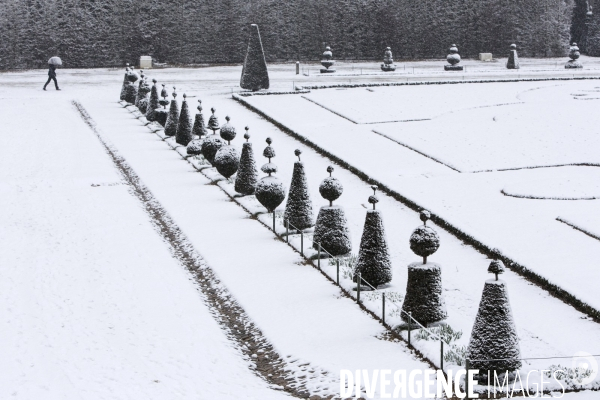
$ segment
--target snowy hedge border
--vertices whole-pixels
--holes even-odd
[[[239,92],[238,95],[240,96],[247,97],[265,95],[278,95],[293,94],[297,94],[310,93],[310,90],[306,89],[298,89],[300,90],[288,91],[275,91],[267,92],[269,91],[257,92]]]
[[[578,226],[574,223],[567,220],[559,216],[559,217],[556,218],[556,220],[565,224],[576,230],[577,230],[597,240],[600,240],[600,236],[597,235],[585,229]]]
[[[594,77],[576,77],[534,78],[502,79],[490,79],[468,80],[425,81],[411,82],[399,82],[377,83],[363,83],[351,84],[323,85],[301,86],[297,86],[298,90],[313,90],[335,88],[356,88],[379,87],[408,86],[431,85],[457,84],[480,83],[496,83],[527,82],[550,81],[592,80],[599,80],[600,76]]]
[[[472,246],[483,254],[493,259],[500,259],[510,269],[532,283],[545,290],[553,296],[572,306],[577,310],[591,317],[596,321],[600,321],[600,311],[559,286],[521,264],[502,254],[500,250],[490,247],[470,234],[462,230],[437,214],[431,213],[431,220],[436,224],[467,244]],[[291,136],[337,164],[353,173],[366,183],[378,185],[379,189],[418,213],[424,208],[415,202],[365,173],[302,135],[289,128],[264,112],[249,103],[240,96],[235,94],[231,97],[250,110],[254,112],[273,124],[285,133]],[[574,80],[572,79],[555,78],[553,79],[536,79],[539,80]],[[401,86],[399,85],[381,84],[377,86]],[[600,79],[600,78],[577,78],[575,79]],[[362,84],[355,87],[364,87],[369,85]],[[427,84],[440,84],[437,82],[428,83]],[[449,82],[453,83],[467,83],[465,82]],[[474,83],[488,83],[482,81]]]
[[[510,197],[523,199],[546,200],[561,200],[566,201],[589,200],[595,200],[600,198],[595,196],[591,197],[550,197],[538,196],[519,194],[510,193],[504,190],[506,189],[501,189],[501,193],[505,196]]]

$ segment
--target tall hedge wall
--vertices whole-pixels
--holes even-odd
[[[67,67],[115,66],[138,60],[140,55],[152,55],[161,62],[176,63],[239,63],[243,61],[250,23],[258,23],[268,61],[303,60],[318,60],[326,43],[332,47],[336,59],[381,59],[386,46],[391,46],[395,59],[443,57],[450,44],[457,43],[463,57],[475,56],[478,52],[491,52],[505,57],[511,42],[518,43],[520,56],[553,56],[567,54],[575,0],[253,0],[0,0],[0,69],[42,67],[51,55],[61,56]]]

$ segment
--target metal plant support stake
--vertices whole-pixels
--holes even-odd
[[[273,211],[273,230],[276,235],[275,223],[276,223],[275,211]]]
[[[360,273],[358,273],[357,278],[357,303],[360,303],[360,289],[361,277]]]
[[[318,268],[321,269],[320,260],[321,262],[321,243],[318,243]]]
[[[286,219],[286,243],[289,243],[289,220]]]
[[[304,256],[303,250],[304,244],[304,238],[303,231],[300,231],[301,239],[301,255]]]
[[[469,390],[468,383],[468,373],[470,366],[470,362],[469,358],[466,358],[465,363],[465,399],[468,399],[468,394]]]
[[[340,263],[339,265],[339,260],[340,259],[336,258],[336,265],[337,281],[338,286],[339,284],[339,269]]]
[[[411,328],[412,316],[412,312],[409,312],[408,315],[409,315],[408,324],[408,344],[410,347],[411,343]]]
[[[443,372],[444,366],[444,343],[442,339],[440,337],[440,368]]]
[[[382,292],[382,319],[384,326],[385,324],[385,292]]]

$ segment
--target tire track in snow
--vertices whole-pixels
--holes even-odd
[[[113,146],[106,141],[98,130],[94,121],[79,101],[74,100],[72,103],[84,121],[97,137],[127,184],[132,194],[139,199],[149,216],[151,222],[168,246],[173,255],[194,277],[203,295],[204,301],[210,312],[219,323],[228,338],[241,353],[253,371],[271,385],[274,390],[282,390],[297,398],[332,399],[336,393],[321,393],[317,395],[312,394],[307,387],[307,382],[322,383],[330,379],[326,371],[299,360],[286,360],[276,352],[272,345],[216,276],[214,272],[206,263],[186,236],[175,223],[166,211],[140,179],[135,172]]]

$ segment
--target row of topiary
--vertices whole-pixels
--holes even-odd
[[[253,195],[271,214],[285,200],[285,186],[274,174],[278,169],[272,161],[276,154],[269,137],[262,155],[269,160],[260,169],[267,175],[259,180],[248,126],[245,130],[241,156],[230,143],[236,136],[236,131],[227,116],[225,125],[220,126],[214,108],[206,126],[200,100],[193,124],[185,94],[179,111],[175,90],[167,112],[168,94],[164,86],[159,101],[156,79],[152,87],[148,86],[142,71],[141,78],[128,67],[125,74],[121,95],[121,99],[136,106],[148,121],[156,121],[162,125],[166,136],[175,137],[176,143],[187,147],[187,155],[202,157],[227,179],[235,175],[234,190],[244,196]],[[498,279],[498,274],[505,272],[501,261],[493,260],[488,271],[495,274],[497,279],[486,281],[467,352],[473,369],[503,371],[517,369],[521,366],[519,345],[505,282]],[[343,194],[343,184],[331,174],[335,171],[331,165],[326,169],[329,174],[320,184],[319,191],[322,197],[329,201],[329,205],[321,207],[314,224],[313,208],[300,149],[294,151],[298,159],[294,164],[293,173],[283,219],[293,229],[303,231],[314,226],[313,248],[325,251],[335,257],[348,255],[352,249],[348,224],[343,208],[332,203]],[[415,229],[409,240],[411,250],[424,259],[409,265],[406,294],[402,307],[402,319],[407,323],[411,318],[426,326],[443,322],[447,317],[442,288],[440,264],[428,262],[427,258],[436,252],[440,244],[438,233],[427,224],[431,214],[423,209],[420,215],[423,224]],[[356,265],[353,277],[354,282],[363,281],[376,288],[392,281],[392,267],[382,217],[376,205],[379,201],[376,195],[377,186],[372,186],[374,193],[367,199],[374,207],[367,212]]]

